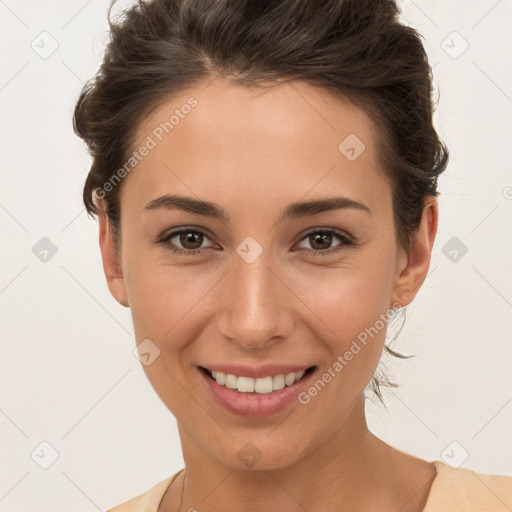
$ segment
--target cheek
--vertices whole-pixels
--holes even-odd
[[[361,258],[356,265],[331,269],[305,277],[295,281],[300,290],[300,295],[304,297],[314,312],[336,332],[353,332],[354,327],[364,327],[369,323],[373,324],[379,313],[387,311],[392,290],[392,268],[391,261],[375,258],[364,262]]]
[[[372,376],[381,356],[387,327],[387,316],[391,291],[391,278],[388,262],[381,260],[363,266],[357,270],[340,269],[321,280],[316,280],[316,285],[308,288],[313,291],[305,295],[314,313],[322,322],[316,322],[319,328],[316,334],[317,339],[322,340],[331,356],[331,364],[335,362],[339,356],[343,356],[344,374],[353,372],[359,376],[354,381],[368,380]]]
[[[329,329],[322,328],[317,334],[317,340],[321,340],[324,349],[329,355],[323,362],[320,379],[329,389],[323,402],[323,406],[329,409],[334,403],[333,414],[340,415],[339,420],[357,397],[363,392],[375,373],[381,358],[387,329],[387,309],[379,296],[379,289],[373,282],[360,279],[344,288],[342,292],[333,290],[326,298],[327,303],[319,310]],[[324,384],[319,384],[320,390]],[[322,407],[322,401],[317,406]]]
[[[309,324],[310,329],[316,322],[318,339],[351,340],[367,328],[371,327],[389,306],[394,252],[382,239],[351,255],[338,266],[307,266],[281,269],[280,276],[288,285],[284,287],[277,282],[274,296],[279,297],[277,306],[286,307]],[[199,329],[200,321],[210,316],[214,321],[217,299],[231,296],[230,279],[222,279],[225,269],[212,265],[170,265],[163,256],[155,257],[155,251],[143,247],[140,241],[125,238],[125,281],[137,342],[147,338],[169,342],[172,338],[175,349],[181,348],[174,343],[185,343],[190,338],[195,324]],[[290,295],[290,300],[283,301],[282,293]],[[229,307],[229,301],[219,300],[224,306]],[[236,304],[236,297],[231,297],[231,301]]]
[[[157,349],[150,345],[158,355],[149,365],[143,365],[143,370],[156,393],[171,411],[179,417],[186,417],[190,414],[191,396],[185,390],[187,377],[185,369],[188,364],[186,359],[191,355],[185,350],[191,341],[200,337],[200,331],[204,327],[199,317],[206,303],[204,299],[206,292],[213,284],[208,284],[205,279],[199,279],[191,272],[159,264],[152,267],[148,265],[138,265],[131,273],[129,283],[129,299],[135,337],[138,344],[147,339],[156,345]]]
[[[146,338],[152,339],[162,350],[170,355],[179,351],[200,335],[201,330],[215,312],[216,305],[215,296],[230,293],[221,279],[226,270],[210,267],[209,269],[190,266],[171,265],[159,259],[146,260],[142,257],[129,271],[129,278],[127,288],[128,297],[137,343]]]
[[[389,305],[391,279],[389,268],[381,259],[349,267],[314,269],[300,273],[281,274],[289,287],[290,299],[287,307],[296,309],[295,314],[315,317],[327,327],[344,338],[349,334],[374,323],[375,317]],[[155,262],[151,264],[142,262],[128,269],[127,290],[134,325],[139,335],[146,337],[150,335],[163,339],[175,325],[191,323],[185,319],[206,311],[215,314],[215,296],[218,300],[222,294],[230,294],[230,286],[222,278],[223,271],[218,272],[214,268],[199,270],[188,267],[178,267]]]

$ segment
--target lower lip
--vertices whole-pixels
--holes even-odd
[[[255,393],[246,393],[220,385],[203,370],[199,367],[199,372],[203,380],[212,394],[216,402],[228,411],[236,415],[248,418],[258,418],[267,417],[278,413],[294,402],[299,403],[297,396],[308,386],[310,381],[314,378],[317,368],[304,375],[301,379],[293,384],[282,389],[265,394]]]

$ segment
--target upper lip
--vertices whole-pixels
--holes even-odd
[[[259,366],[239,364],[208,364],[200,366],[206,369],[227,374],[232,374],[238,376],[243,376],[255,378],[260,378],[268,376],[273,376],[298,372],[302,370],[306,370],[315,365],[283,365],[267,364]]]

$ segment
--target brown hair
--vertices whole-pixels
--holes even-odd
[[[171,95],[205,80],[218,76],[244,87],[301,80],[352,102],[364,110],[377,127],[379,156],[392,190],[397,241],[406,249],[419,226],[426,195],[438,196],[437,177],[447,168],[448,150],[437,134],[433,123],[432,71],[418,31],[399,22],[400,10],[394,0],[139,0],[137,4],[124,11],[118,22],[111,21],[112,0],[108,13],[110,39],[99,72],[84,85],[75,107],[73,122],[75,133],[87,143],[93,161],[83,189],[83,200],[89,216],[100,213],[93,197],[96,190],[101,189],[117,249],[119,245],[119,197],[121,185],[102,188],[126,162],[139,122]],[[382,402],[379,384],[395,386],[382,375],[372,379],[372,389]],[[404,357],[385,346],[389,354]]]

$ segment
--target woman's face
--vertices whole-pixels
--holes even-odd
[[[177,419],[184,445],[236,469],[248,467],[244,453],[258,457],[257,468],[281,468],[304,457],[333,435],[353,435],[364,421],[362,393],[375,371],[381,355],[386,331],[383,320],[394,303],[409,304],[427,273],[432,239],[426,239],[413,259],[397,246],[390,187],[383,174],[376,151],[376,132],[369,118],[360,110],[306,84],[280,85],[267,90],[245,89],[216,79],[211,85],[192,88],[160,106],[137,129],[137,165],[126,177],[121,190],[121,272],[115,269],[113,247],[104,217],[100,218],[100,240],[109,287],[117,301],[131,308],[137,345],[144,341],[143,367],[154,389]],[[200,368],[218,369],[228,365],[242,365],[234,374],[272,377],[295,369],[317,367],[294,386],[293,399],[283,402],[271,397],[285,392],[243,394],[215,383]],[[192,201],[215,203],[215,208],[205,206],[183,209],[159,199],[167,195],[182,196]],[[351,200],[331,207],[296,205],[335,198]],[[229,394],[227,407],[218,398]],[[171,234],[185,226],[186,234]]]

